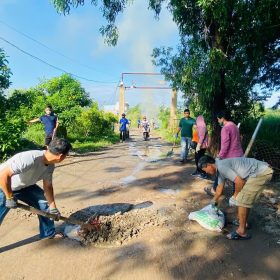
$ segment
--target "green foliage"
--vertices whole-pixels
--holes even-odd
[[[132,107],[127,111],[126,116],[131,122],[131,124],[133,127],[137,127],[139,117],[141,121],[141,115],[142,115],[141,111],[140,104],[139,104],[137,105],[133,107]]]
[[[0,48],[0,97],[2,96],[3,90],[8,88],[10,84],[9,77],[10,79],[11,73],[10,69],[8,66],[8,62],[5,55],[4,51]],[[1,102],[0,104],[1,106]]]
[[[91,138],[76,140],[71,142],[73,147],[73,150],[77,153],[84,153],[101,150],[102,149],[111,145],[112,144],[119,142],[119,135],[113,134],[109,135],[111,136],[105,136],[97,138]]]
[[[72,135],[80,135],[84,137],[95,137],[108,134],[113,133],[113,124],[117,121],[117,117],[111,113],[106,113],[100,110],[99,110],[98,106],[96,102],[94,102],[91,107],[83,110],[79,116],[77,116],[74,125],[75,129],[72,129]]]
[[[167,129],[169,125],[170,113],[170,109],[168,108],[163,107],[165,106],[161,106],[160,108],[158,117],[160,122],[160,127],[163,129]]]
[[[263,121],[261,126],[257,135],[257,140],[264,142],[270,143],[271,145],[279,150],[280,150],[280,144],[279,140],[280,130],[280,110],[266,110],[264,113],[263,117]],[[247,135],[249,139],[252,135],[256,127],[259,120],[259,118],[254,119],[252,118],[250,119],[245,120],[247,121],[241,123],[240,130],[241,130],[241,134]]]
[[[118,14],[123,12],[127,5],[133,1],[131,0],[104,0],[99,2],[101,2],[100,9],[104,17],[108,23],[107,25],[100,28],[100,32],[105,38],[105,42],[109,45],[116,46],[117,42],[119,34],[118,35],[118,30],[115,24],[116,18]],[[71,9],[80,6],[84,5],[85,1],[83,0],[51,0],[54,6],[58,13],[62,13],[65,15],[70,13]],[[97,0],[91,0],[91,3],[95,6],[97,6],[98,2]]]
[[[23,138],[28,139],[28,140],[41,146],[44,146],[45,133],[44,132],[43,126],[41,123],[37,123],[35,124],[31,124],[23,134]]]
[[[24,123],[21,119],[17,118],[2,118],[0,124],[0,159],[5,159],[12,154],[21,147],[22,142],[21,141],[21,136],[22,132],[25,128],[25,124]]]
[[[91,106],[91,101],[88,95],[82,87],[79,81],[78,81],[67,74],[62,75],[46,81],[38,85],[38,90],[44,93],[46,97],[47,104],[51,104],[54,109],[56,114],[58,114],[59,118],[59,122],[63,123],[66,127],[71,127],[76,118],[81,112],[83,107]]]

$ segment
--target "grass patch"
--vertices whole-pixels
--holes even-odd
[[[160,128],[162,129],[158,129],[157,131],[164,140],[168,142],[173,143],[175,139],[174,136],[174,135],[171,130]],[[176,142],[179,142],[179,136],[176,140]]]
[[[102,138],[96,139],[82,139],[76,140],[72,139],[73,141],[70,140],[71,143],[73,148],[73,151],[77,153],[82,154],[97,151],[101,150],[112,145],[113,144],[118,142],[119,140],[119,135],[115,134],[108,136],[103,136]]]

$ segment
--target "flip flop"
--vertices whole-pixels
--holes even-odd
[[[62,239],[63,239],[67,236],[63,235],[65,234],[61,232],[58,232],[54,233],[51,237],[50,235],[49,239],[57,239],[55,240]]]
[[[247,234],[244,236],[242,236],[235,231],[233,231],[227,235],[226,236],[227,239],[232,240],[247,240],[251,238],[251,235]]]

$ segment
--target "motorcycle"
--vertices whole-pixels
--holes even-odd
[[[148,124],[144,124],[143,127],[143,138],[146,142],[147,141],[149,137],[149,133],[150,129]]]

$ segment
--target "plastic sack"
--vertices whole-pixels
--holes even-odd
[[[197,221],[201,226],[209,230],[214,231],[221,232],[225,224],[225,217],[222,211],[220,210],[216,207],[214,207],[210,204],[198,211],[192,212],[189,214],[188,218],[191,220]]]

